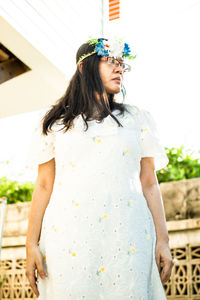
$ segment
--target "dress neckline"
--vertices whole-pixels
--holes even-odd
[[[103,121],[109,118],[113,118],[112,117],[109,113],[105,118],[104,116],[104,120],[103,118],[102,122],[99,121],[101,120],[95,119],[91,120],[87,120],[88,123],[92,123],[96,122],[97,123],[102,123]],[[113,115],[115,115],[117,111],[121,112],[117,109],[115,109],[112,111]],[[77,117],[82,117],[83,122],[84,121],[82,115],[81,114]],[[86,117],[84,113],[83,115]]]

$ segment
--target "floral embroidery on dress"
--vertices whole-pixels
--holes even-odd
[[[125,154],[130,152],[130,149],[128,148],[124,151],[123,151],[122,155],[126,155]]]
[[[130,255],[135,252],[135,248],[134,247],[130,247],[132,248],[126,253],[129,255]]]
[[[99,217],[99,221],[100,223],[103,219],[107,219],[107,215],[106,214],[101,217]]]
[[[133,206],[133,205],[135,201],[133,200],[129,200],[127,203],[128,206]]]
[[[100,269],[96,271],[96,273],[99,277],[100,273],[101,273],[105,271],[105,267],[101,267]]]
[[[95,121],[89,122],[88,131],[84,132],[85,126],[81,116],[76,118],[73,127],[66,133],[52,131],[48,136],[41,136],[41,126],[34,131],[34,138],[28,163],[37,165],[45,162],[54,157],[56,164],[56,179],[48,208],[45,212],[39,245],[48,268],[49,280],[44,282],[39,278],[40,300],[74,299],[97,300],[103,299],[110,300],[121,299],[166,300],[157,269],[154,255],[156,235],[154,223],[149,215],[146,199],[144,197],[139,180],[141,157],[154,156],[157,168],[165,166],[167,161],[164,151],[155,132],[155,125],[150,114],[134,105],[127,105],[130,113],[125,112],[124,116],[117,116],[116,111],[112,111],[124,127],[119,127],[112,117],[108,115],[101,124]],[[154,299],[148,295],[155,295]]]

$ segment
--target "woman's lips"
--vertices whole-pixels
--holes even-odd
[[[121,83],[121,80],[118,78],[114,78],[116,79],[112,79],[118,83]]]

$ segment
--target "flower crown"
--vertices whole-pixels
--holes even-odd
[[[108,57],[108,56],[116,58],[122,57],[121,58],[135,59],[136,57],[136,55],[131,55],[130,53],[131,51],[129,45],[126,43],[124,43],[120,40],[115,40],[97,39],[92,39],[85,42],[91,45],[95,45],[95,47],[94,51],[90,52],[91,53],[84,54],[80,57],[77,63],[78,64],[84,59],[87,57],[96,53],[99,56],[104,56]]]

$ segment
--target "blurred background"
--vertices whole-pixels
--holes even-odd
[[[0,125],[1,139],[0,176],[5,175],[22,180],[34,180],[36,175],[26,170],[25,165],[26,154],[32,132],[36,122],[47,106],[55,102],[64,92],[76,68],[75,59],[76,52],[79,46],[91,37],[118,37],[124,39],[138,57],[132,63],[132,72],[125,74],[125,84],[127,92],[127,102],[149,110],[155,118],[163,145],[169,147],[179,147],[184,144],[185,151],[191,149],[194,157],[198,157],[200,148],[199,125],[200,91],[199,87],[200,71],[200,50],[199,35],[200,21],[199,17],[200,9],[200,1],[196,0],[149,0],[125,0],[120,2],[120,15],[114,19],[109,20],[109,0],[94,0],[96,1],[32,0],[6,1],[0,0],[0,41],[1,45],[0,98]]]
[[[26,256],[25,245],[27,225],[32,195],[37,174],[37,167],[32,171],[26,168],[27,153],[35,125],[51,104],[63,95],[76,68],[75,58],[78,47],[90,38],[120,38],[130,45],[131,50],[137,57],[131,63],[132,71],[125,74],[124,82],[127,93],[125,103],[129,103],[149,111],[155,119],[161,142],[170,161],[167,167],[157,172],[158,179],[163,199],[172,256],[176,261],[171,278],[164,286],[168,300],[200,300],[200,143],[199,132],[200,90],[199,86],[200,78],[200,0],[55,0],[0,0],[0,139],[0,229],[0,299],[31,299],[35,298],[25,275]],[[118,94],[118,101],[122,101],[122,95]]]

